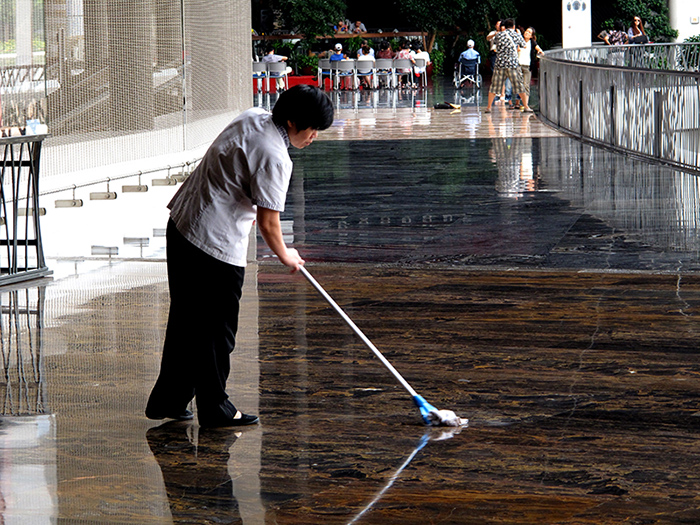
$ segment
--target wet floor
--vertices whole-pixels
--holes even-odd
[[[240,409],[260,414],[261,424],[238,432],[200,429],[196,422],[159,424],[143,417],[145,399],[156,375],[168,308],[162,229],[168,216],[163,206],[178,187],[151,187],[146,194],[122,194],[113,202],[89,202],[81,209],[54,209],[55,195],[44,197],[43,232],[53,277],[35,284],[2,289],[3,415],[0,425],[2,516],[6,523],[277,523],[281,524],[412,523],[697,523],[700,519],[698,456],[694,446],[700,434],[700,390],[696,310],[700,305],[696,177],[591,148],[547,129],[535,119],[500,108],[487,117],[479,104],[463,104],[459,112],[432,109],[433,101],[456,96],[443,86],[417,105],[415,99],[387,105],[341,107],[338,120],[321,141],[295,154],[295,173],[284,218],[284,231],[309,261],[306,266],[415,389],[431,403],[470,419],[469,427],[455,430],[426,429],[406,392],[300,275],[292,276],[272,260],[262,243],[247,271],[242,318],[229,391]]]

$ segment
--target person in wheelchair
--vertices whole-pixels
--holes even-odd
[[[460,88],[464,82],[469,81],[473,83],[476,87],[480,87],[481,81],[481,75],[479,74],[480,54],[474,48],[475,42],[470,38],[467,43],[467,49],[460,54],[456,67],[455,76],[455,87]]]

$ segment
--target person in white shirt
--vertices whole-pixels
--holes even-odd
[[[412,53],[413,59],[421,59],[425,60],[425,66],[421,67],[417,66],[414,66],[414,72],[416,77],[420,77],[426,70],[427,66],[431,64],[430,54],[422,49],[422,45],[419,40],[413,44],[412,49]]]
[[[370,53],[370,47],[365,43],[360,49],[360,55],[357,61],[357,73],[361,76],[360,81],[364,89],[371,89],[372,85],[372,80],[371,76],[374,65],[374,58]]]
[[[519,63],[522,71],[524,90],[529,99],[532,74],[531,68],[533,51],[539,56],[544,54],[543,50],[536,43],[535,31],[533,27],[528,27],[523,33],[523,38],[526,46],[518,48]],[[519,108],[521,105],[519,98],[516,101],[515,107]]]
[[[320,89],[307,85],[297,85],[281,94],[271,113],[259,108],[251,108],[234,119],[213,142],[194,171],[185,181],[168,205],[171,212],[166,231],[168,280],[171,301],[159,375],[149,397],[145,412],[148,418],[186,420],[194,418],[187,405],[195,398],[200,427],[240,426],[257,423],[258,416],[242,414],[231,402],[226,392],[226,384],[230,369],[230,355],[235,345],[240,301],[247,257],[249,232],[255,222],[269,249],[294,273],[305,262],[295,249],[287,247],[283,239],[280,220],[292,171],[288,147],[303,148],[314,142],[319,130],[327,129],[333,121],[333,106],[328,96]]]
[[[274,49],[271,45],[267,47],[265,56],[262,58],[261,62],[267,63],[278,62],[286,62],[288,59],[288,57],[280,55],[275,54]],[[284,90],[286,86],[285,85],[284,78],[281,73],[277,73],[276,80],[277,87],[277,91],[280,92]],[[292,68],[288,66],[285,69],[287,75],[291,74]]]

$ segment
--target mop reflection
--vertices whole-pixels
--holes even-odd
[[[234,485],[228,468],[231,447],[242,434],[228,429],[209,429],[205,431],[190,423],[171,421],[148,430],[146,436],[148,444],[161,470],[174,523],[202,523],[205,516],[207,522],[222,523],[241,523],[241,515],[238,502],[234,494]]]
[[[351,525],[357,522],[375,506],[399,477],[403,471],[412,461],[421,450],[431,441],[438,441],[450,439],[461,432],[464,427],[451,427],[447,428],[432,428],[426,431],[419,441],[416,447],[400,467],[394,473],[386,484],[377,493],[370,503],[363,508],[347,525]]]

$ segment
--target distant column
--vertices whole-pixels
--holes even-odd
[[[590,6],[591,0],[562,0],[562,47],[566,48],[591,47],[591,10]]]
[[[32,0],[16,0],[15,32],[16,52],[16,65],[31,65],[32,63]]]
[[[686,39],[693,36],[700,35],[700,0],[669,0],[669,21],[672,28],[679,32],[676,42],[682,42]]]

